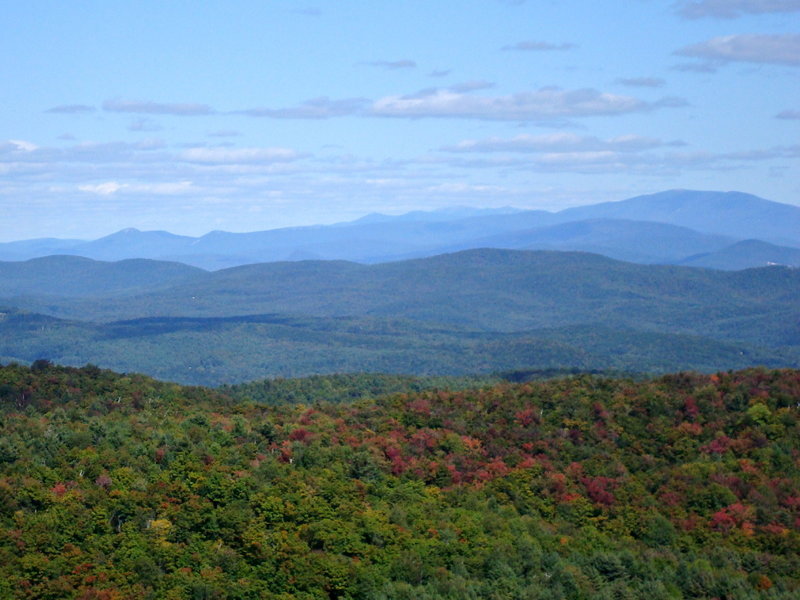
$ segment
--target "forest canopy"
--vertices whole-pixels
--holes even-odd
[[[759,369],[703,375],[684,373],[640,381],[581,375],[520,383],[478,382],[473,389],[450,389],[446,382],[424,388],[396,378],[386,394],[371,376],[300,381],[296,390],[334,389],[335,402],[260,402],[254,392],[187,387],[91,367],[67,368],[40,361],[29,367],[11,365],[0,368],[0,594],[9,598],[645,598],[796,598],[800,590],[800,371]],[[355,393],[352,401],[342,397],[343,386],[376,390],[378,395]]]

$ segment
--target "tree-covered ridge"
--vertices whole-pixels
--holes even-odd
[[[640,382],[584,376],[466,390],[422,390],[347,403],[272,405],[237,400],[214,390],[184,387],[92,368],[62,368],[39,362],[32,367],[0,367],[0,598],[796,598],[800,590],[800,371],[751,370],[710,375],[681,374]]]
[[[181,273],[174,285],[164,287],[162,279],[176,265],[143,260],[135,265],[104,264],[95,273],[110,269],[119,276],[117,293],[89,293],[107,284],[75,270],[75,257],[55,257],[42,275],[15,265],[18,278],[0,292],[0,360],[30,363],[42,357],[66,365],[96,364],[119,371],[145,373],[158,378],[199,385],[229,384],[269,377],[291,377],[348,372],[373,372],[422,375],[467,375],[528,368],[610,369],[644,373],[667,373],[686,370],[709,372],[757,366],[799,368],[800,360],[800,269],[773,267],[729,273],[683,267],[628,264],[591,254],[483,249],[373,266],[337,261],[307,261],[250,265],[209,273]],[[31,278],[40,285],[61,264],[61,277],[84,290],[80,298],[55,289],[43,296],[34,285],[27,296],[18,290]],[[149,284],[133,293],[134,280]]]

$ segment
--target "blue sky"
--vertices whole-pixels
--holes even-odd
[[[130,226],[198,236],[211,230],[246,231],[349,220],[371,212],[398,213],[455,206],[542,208],[553,210],[675,188],[742,191],[800,206],[800,0],[587,1],[473,0],[291,2],[287,1],[33,1],[6,3],[0,26],[0,223],[0,241],[52,236],[92,239]]]

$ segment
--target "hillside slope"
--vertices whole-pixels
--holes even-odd
[[[37,362],[34,368],[0,367],[0,596],[7,599],[74,598],[390,598],[432,600],[437,598],[636,599],[711,598],[793,600],[800,592],[800,473],[795,457],[800,451],[800,371],[751,370],[703,376],[684,373],[642,382],[584,377],[471,389],[418,391],[409,380],[404,393],[340,403],[264,405],[247,399],[258,387],[229,390],[232,396],[89,368],[70,369]],[[327,379],[280,386],[325,392]],[[355,396],[374,379],[350,379]]]
[[[99,301],[49,298],[40,302],[33,297],[18,306],[63,317],[88,320],[113,320],[158,316],[194,316],[213,317],[274,313],[328,317],[380,317],[409,319],[506,332],[583,323],[680,333],[711,333],[730,339],[768,339],[771,334],[795,344],[800,340],[797,321],[791,317],[800,311],[800,271],[776,267],[729,273],[683,267],[629,264],[590,254],[482,249],[466,251],[422,259],[375,265],[320,261],[291,262],[250,265],[203,274],[184,283],[145,294]]]
[[[774,245],[760,240],[744,240],[712,252],[692,256],[679,263],[683,265],[724,270],[740,270],[761,267],[769,265],[778,265],[800,267],[800,249]]]
[[[28,362],[44,357],[75,366],[89,362],[126,371],[140,371],[183,382],[214,384],[264,377],[354,371],[429,374],[487,373],[498,370],[565,367],[654,372],[687,369],[708,371],[753,365],[800,366],[800,270],[774,267],[728,272],[682,267],[634,265],[591,254],[500,250],[472,250],[437,257],[377,265],[316,261],[273,263],[238,267],[214,272],[180,271],[176,286],[150,280],[147,294],[141,287],[109,287],[102,274],[125,263],[97,263],[84,270],[85,281],[76,270],[66,292],[88,294],[80,297],[35,294],[38,278],[21,276],[12,282],[19,295],[0,296],[0,304],[8,307],[0,318],[0,358]],[[148,270],[160,264],[143,261]],[[27,265],[37,274],[37,263]]]
[[[147,291],[175,285],[203,275],[206,271],[183,264],[141,259],[129,259],[117,262],[103,262],[77,256],[61,256],[56,255],[19,262],[0,262],[0,298],[21,295],[47,295],[71,297],[103,296]]]

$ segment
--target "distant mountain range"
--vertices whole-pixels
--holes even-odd
[[[506,249],[585,251],[642,264],[679,264],[729,270],[776,264],[800,266],[800,207],[773,202],[744,193],[674,190],[624,200],[568,209],[558,212],[499,209],[451,209],[428,212],[418,211],[398,216],[372,214],[348,223],[325,226],[296,227],[248,233],[214,231],[200,237],[179,236],[168,232],[127,229],[93,241],[40,239],[0,244],[0,260],[21,261],[56,254],[74,255],[99,260],[151,259],[179,262],[209,270],[262,262],[312,260],[345,260],[368,264],[432,256],[448,252],[486,247]]]
[[[469,374],[513,369],[570,367],[635,371],[714,370],[753,365],[800,366],[800,269],[770,267],[730,272],[674,266],[637,265],[587,253],[477,249],[419,259],[367,265],[343,261],[266,262],[210,272],[176,263],[142,260],[102,263],[79,257],[57,256],[16,263],[0,263],[0,322],[0,361],[46,358],[68,364],[94,363],[125,371],[139,371],[184,382],[213,384],[280,375],[289,376],[349,371],[371,371],[424,374]]]
[[[732,369],[755,365],[800,367],[800,268],[800,232],[800,208],[734,192],[672,191],[621,201],[552,212],[510,209],[453,209],[393,216],[374,214],[350,223],[246,233],[212,232],[197,238],[156,231],[124,230],[94,241],[43,239],[0,244],[0,362],[46,359],[77,366],[89,362],[123,371],[138,371],[184,383],[219,384],[268,377],[368,371],[425,375],[478,374],[521,369],[605,369],[641,372]]]

